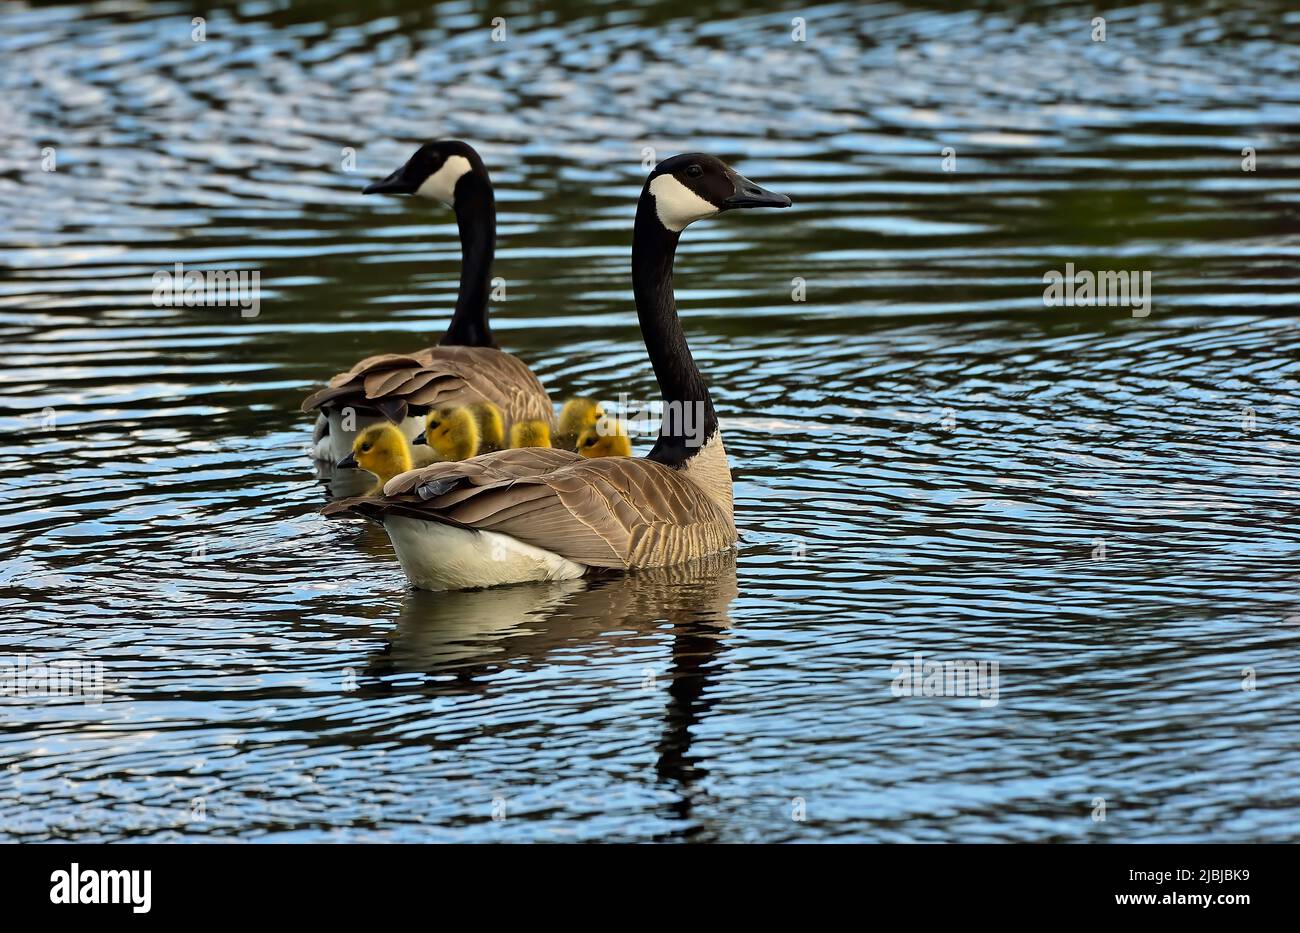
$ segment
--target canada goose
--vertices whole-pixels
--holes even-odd
[[[446,407],[433,410],[428,414],[424,431],[413,440],[414,445],[426,444],[433,449],[440,461],[446,462],[467,460],[479,454],[481,442],[479,423],[471,409],[464,407]]]
[[[615,420],[603,434],[598,426],[592,426],[584,430],[577,443],[577,451],[583,458],[592,458],[618,456],[631,457],[631,444],[625,428],[621,422]]]
[[[322,509],[324,515],[351,514],[378,518],[385,526],[405,574],[416,587],[428,589],[472,588],[534,580],[573,579],[595,569],[627,570],[681,563],[731,548],[736,541],[730,472],[708,388],[690,352],[674,305],[672,263],[680,234],[691,222],[732,208],[787,207],[790,199],[761,188],[715,158],[699,153],[671,157],[658,165],[644,184],[636,212],[632,253],[634,295],[641,328],[665,406],[658,442],[647,456],[586,459],[574,452],[533,448],[488,454],[455,464],[436,464],[403,474],[385,485],[383,496],[341,500]]]
[[[489,175],[478,153],[464,141],[446,140],[423,144],[407,162],[383,180],[365,186],[364,194],[413,195],[445,203],[455,211],[462,249],[460,288],[450,325],[437,346],[407,354],[384,353],[363,359],[347,372],[332,377],[328,386],[308,396],[301,405],[304,412],[319,411],[312,451],[317,460],[336,461],[348,453],[358,431],[380,419],[396,424],[409,439],[419,432],[428,408],[491,403],[506,417],[498,446],[504,446],[505,426],[517,419],[541,419],[551,424],[555,416],[549,397],[538,379],[521,360],[497,348],[488,321],[488,301],[495,242],[495,201]]]
[[[351,452],[336,465],[340,468],[364,469],[379,479],[369,495],[381,494],[384,484],[399,474],[412,469],[412,459],[407,439],[396,427],[386,422],[381,422],[365,429],[357,436]]]
[[[569,400],[564,404],[559,417],[554,446],[570,450],[575,449],[579,435],[587,428],[594,425],[604,416],[604,412],[597,402],[588,398],[578,397]]]
[[[509,447],[513,449],[528,448],[552,448],[550,429],[544,421],[535,419],[525,421],[517,421],[511,426]]]

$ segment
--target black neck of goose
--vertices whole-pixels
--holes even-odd
[[[462,263],[460,285],[456,305],[448,330],[440,342],[445,345],[496,347],[488,320],[488,303],[495,242],[495,227],[496,221],[494,195],[490,182],[472,171],[458,180],[455,191],[455,209],[462,249]]]
[[[674,467],[680,466],[699,451],[700,445],[717,431],[718,424],[708,387],[691,354],[676,310],[673,283],[673,265],[679,234],[665,228],[658,219],[653,195],[646,191],[641,195],[635,222],[632,256],[634,296],[641,329],[665,406],[658,442],[647,457]]]

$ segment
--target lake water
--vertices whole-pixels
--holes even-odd
[[[9,840],[1279,841],[1300,839],[1300,334],[1295,316],[1300,296],[1300,13],[1282,3],[1130,6],[1107,14],[1105,43],[1091,39],[1093,7],[1065,4],[1012,13],[905,4],[562,4],[210,4],[199,43],[190,6],[113,3],[0,8],[0,428],[0,663],[102,671],[102,697],[0,696],[0,837]],[[452,214],[433,205],[358,194],[434,136],[471,140],[491,167],[499,205],[497,338],[538,372],[555,398],[654,394],[632,306],[627,254],[643,159],[704,149],[797,202],[791,211],[736,214],[690,228],[677,255],[678,300],[691,344],[714,389],[735,474],[740,547],[734,557],[629,577],[443,595],[410,591],[380,528],[322,519],[301,397],[364,354],[424,347],[444,329],[460,263]],[[180,262],[188,269],[258,271],[260,309],[156,307],[151,276]],[[1044,272],[1077,268],[1151,273],[1150,314],[1119,307],[1044,307]],[[924,662],[983,661],[983,696],[896,696],[918,656]]]

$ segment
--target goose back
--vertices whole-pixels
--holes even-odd
[[[458,463],[439,463],[397,476],[385,486],[382,497],[362,497],[333,503],[322,511],[327,515],[351,514],[377,518],[404,516],[449,524],[460,528],[500,533],[583,566],[624,570],[669,565],[727,549],[737,541],[731,517],[700,488],[676,470],[653,461],[636,458],[585,459],[572,452],[540,447],[496,452]]]
[[[302,411],[350,407],[361,410],[376,410],[395,423],[435,407],[466,406],[490,402],[502,412],[506,431],[514,421],[539,419],[553,426],[556,417],[549,396],[537,378],[519,358],[491,347],[437,346],[410,354],[381,354],[364,359],[348,371],[332,378],[328,386],[310,395],[302,404]]]

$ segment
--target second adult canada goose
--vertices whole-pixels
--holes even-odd
[[[407,354],[381,354],[363,359],[350,370],[333,377],[327,387],[310,395],[301,405],[304,412],[319,411],[313,449],[315,458],[335,463],[347,455],[358,432],[381,418],[398,426],[409,440],[423,428],[423,413],[434,407],[492,404],[506,416],[501,435],[515,419],[541,419],[552,425],[555,413],[545,389],[524,362],[496,347],[488,320],[488,302],[495,243],[495,202],[490,178],[478,153],[464,141],[448,140],[427,143],[386,179],[366,186],[365,194],[412,195],[445,203],[455,211],[462,249],[460,288],[450,325],[437,346]]]
[[[692,222],[732,208],[789,207],[789,198],[763,189],[712,156],[697,153],[677,156],[661,162],[648,177],[638,202],[632,249],[633,285],[639,321],[664,402],[664,416],[657,443],[647,456],[586,459],[574,452],[540,448],[501,451],[458,463],[435,464],[400,475],[386,484],[382,496],[347,499],[324,507],[323,515],[354,514],[381,519],[409,581],[421,589],[459,589],[537,580],[573,579],[596,569],[628,570],[681,563],[731,548],[736,541],[730,470],[707,385],[690,352],[674,304],[672,265],[680,234]]]

